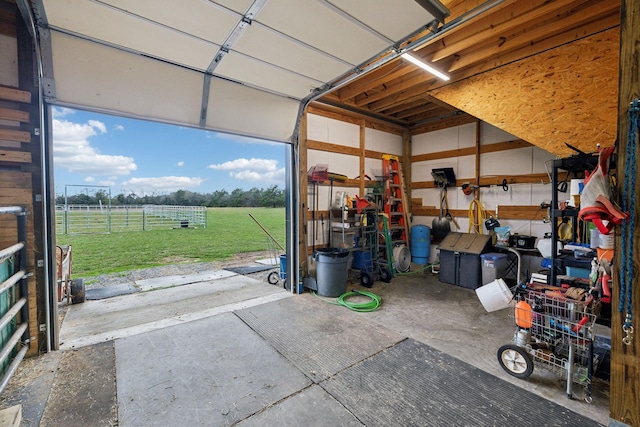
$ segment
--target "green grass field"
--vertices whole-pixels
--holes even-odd
[[[57,235],[57,245],[72,245],[73,273],[74,277],[87,277],[108,273],[181,263],[207,262],[227,259],[238,253],[268,250],[268,237],[249,216],[250,212],[274,238],[284,247],[285,243],[285,208],[208,208],[207,213],[207,228],[178,228],[154,229],[150,231],[116,232],[109,234],[101,234]]]

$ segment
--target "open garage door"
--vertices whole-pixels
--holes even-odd
[[[449,12],[436,0],[139,0],[16,0],[18,5],[38,44],[40,84],[44,104],[56,105],[290,143],[287,158],[287,236],[288,276],[297,281],[299,212],[297,131],[302,112],[310,101],[359,77],[420,44],[421,40],[435,33]],[[49,129],[45,125],[42,144],[50,144]],[[45,179],[52,176],[51,165],[45,165]]]
[[[444,8],[431,6],[430,1],[398,0],[303,0],[184,0],[180,2],[149,0],[34,0],[33,4],[43,57],[46,101],[56,104],[274,140],[288,141],[294,131],[300,101],[315,91],[323,91],[328,83],[343,75],[358,71],[368,61],[412,35],[430,27]]]

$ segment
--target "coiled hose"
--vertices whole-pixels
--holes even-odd
[[[331,304],[344,306],[356,312],[371,312],[377,310],[382,303],[381,297],[371,292],[354,290],[342,294],[334,301],[322,298],[313,291],[313,295]],[[346,299],[357,295],[368,297],[371,300],[364,302],[351,302]]]

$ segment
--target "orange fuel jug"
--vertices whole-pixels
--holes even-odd
[[[523,298],[516,303],[515,310],[515,321],[517,325],[521,328],[528,329],[532,327],[533,323],[533,311],[531,307]]]

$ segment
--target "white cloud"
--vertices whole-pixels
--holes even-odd
[[[184,166],[185,162],[183,161],[179,161],[177,164],[178,167],[180,167]]]
[[[92,176],[87,176],[84,180],[85,182],[90,183],[95,181],[95,178]]]
[[[164,177],[132,178],[122,183],[122,186],[127,188],[132,191],[137,192],[144,192],[148,193],[153,191],[168,192],[197,187],[205,180],[204,178],[192,177],[167,176]]]
[[[60,120],[53,118],[53,148],[54,162],[57,167],[65,168],[70,172],[94,175],[101,175],[120,176],[129,174],[137,169],[134,159],[126,156],[102,154],[90,145],[89,138],[96,135],[98,131],[102,133],[106,132],[106,127],[102,122],[91,120],[84,124],[75,123],[65,120]]]
[[[103,180],[98,183],[103,186],[107,186],[111,187],[116,185],[116,181],[112,180]]]
[[[240,158],[232,161],[225,162],[220,164],[212,164],[207,167],[216,170],[226,170],[230,171],[229,175],[234,178],[239,180],[251,182],[276,183],[282,183],[285,176],[285,168],[278,168],[278,164],[277,160],[267,159],[260,159],[252,158],[250,159]]]
[[[237,179],[250,182],[278,183],[283,183],[285,178],[285,169],[281,168],[273,171],[261,173],[254,171],[246,170],[235,173],[231,171],[230,176],[231,176]]]
[[[120,125],[116,125],[114,129],[114,130],[119,131],[124,131],[124,126]]]
[[[95,120],[88,120],[88,122],[87,122],[91,127],[99,129],[101,133],[106,133],[106,126],[102,122]]]
[[[53,108],[52,109],[52,117],[56,118],[61,117],[68,116],[66,115],[74,114],[75,111],[72,109],[61,107],[55,107]]]
[[[252,158],[250,159],[240,158],[235,160],[226,162],[219,164],[212,164],[207,167],[216,170],[227,170],[250,169],[264,171],[272,171],[277,169],[277,160],[265,159],[260,159]]]

